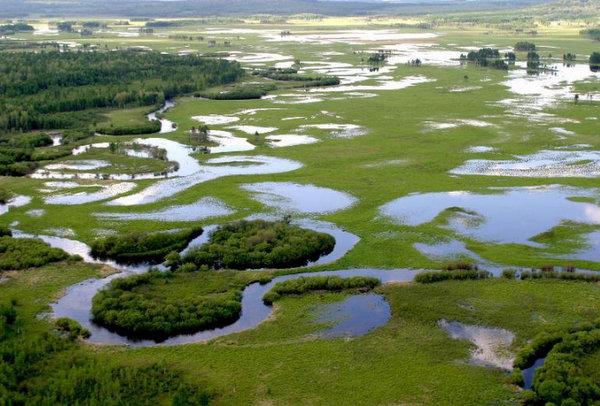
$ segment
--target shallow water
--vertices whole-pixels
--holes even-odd
[[[533,384],[533,381],[536,370],[543,366],[545,361],[545,358],[541,358],[536,360],[534,364],[530,367],[522,371],[524,380],[524,384],[523,387],[525,389],[531,389]]]
[[[243,152],[252,150],[256,148],[256,146],[249,142],[246,138],[240,137],[236,137],[231,133],[227,131],[217,130],[209,130],[208,136],[210,141],[220,144],[217,146],[209,147],[209,152],[215,154],[220,153]]]
[[[299,145],[304,145],[311,144],[315,143],[319,141],[318,139],[310,136],[305,135],[289,134],[284,134],[280,135],[269,135],[264,138],[268,140],[270,146],[275,148],[288,147]]]
[[[327,338],[350,337],[356,337],[365,335],[377,328],[387,324],[391,318],[391,310],[390,306],[383,296],[378,294],[371,293],[351,296],[338,303],[331,304],[320,307],[316,312],[317,314],[316,321],[320,323],[333,323],[333,326],[315,334],[319,337]]]
[[[591,203],[570,201],[569,197],[598,197],[598,190],[569,187],[562,187],[556,186],[527,187],[503,189],[489,189],[494,194],[480,194],[462,191],[412,194],[397,199],[380,207],[381,214],[402,224],[416,226],[430,222],[447,209],[458,207],[469,212],[458,213],[451,220],[449,226],[457,232],[481,240],[499,243],[515,243],[533,245],[540,245],[530,241],[531,238],[560,224],[564,221],[570,221],[588,224],[600,224],[600,207]]]
[[[96,216],[103,218],[128,221],[135,220],[146,220],[175,222],[182,221],[197,221],[213,217],[227,216],[235,212],[222,201],[212,197],[204,197],[191,204],[170,206],[164,209],[149,212],[137,213],[95,213]]]
[[[431,33],[401,33],[394,30],[357,30],[345,30],[333,31],[326,33],[292,33],[292,35],[287,35],[283,36],[278,33],[263,33],[263,35],[269,42],[292,42],[305,43],[328,44],[338,43],[351,44],[361,44],[370,42],[393,41],[403,41],[419,39],[429,39],[437,37],[437,34]]]
[[[242,185],[242,189],[252,192],[252,197],[267,206],[283,213],[288,213],[311,214],[310,215],[331,213],[349,208],[357,202],[356,198],[346,193],[323,187],[316,186],[311,184],[300,184],[288,182],[262,182]]]
[[[82,187],[86,186],[93,187],[100,187],[100,190],[93,192],[81,192],[75,193],[53,194],[44,198],[44,203],[51,205],[79,205],[109,199],[122,194],[130,192],[138,186],[134,183],[130,182],[122,182],[108,185],[81,185]]]
[[[516,155],[514,160],[468,160],[461,166],[450,171],[451,174],[468,175],[504,176],[519,177],[588,177],[600,177],[600,151],[591,151],[544,150],[528,155]]]
[[[46,165],[43,169],[50,170],[68,170],[85,171],[89,171],[107,167],[111,165],[109,162],[101,160],[71,160],[69,161],[64,161],[60,163]]]
[[[600,231],[594,231],[584,236],[586,244],[586,247],[572,254],[565,256],[565,258],[572,259],[595,262],[600,262]]]
[[[218,125],[227,124],[239,121],[240,119],[239,117],[235,116],[220,115],[216,114],[209,115],[203,115],[193,116],[192,119],[203,123],[207,125]]]
[[[330,131],[330,135],[337,138],[351,138],[364,135],[369,132],[363,127],[359,125],[353,124],[338,124],[328,123],[326,124],[308,124],[299,126],[302,129],[310,129],[312,128],[317,129],[326,130]]]
[[[241,316],[237,321],[226,327],[203,331],[193,334],[173,337],[159,344],[166,345],[177,345],[204,341],[254,328],[269,318],[273,311],[272,307],[264,304],[262,298],[276,283],[305,276],[337,276],[346,278],[356,276],[369,276],[377,278],[383,283],[398,281],[410,281],[418,271],[404,269],[390,270],[368,269],[350,269],[346,270],[294,274],[281,276],[264,285],[257,283],[250,284],[243,291]],[[87,280],[68,289],[66,294],[56,303],[52,305],[54,318],[67,317],[77,320],[80,324],[91,331],[90,343],[105,344],[116,344],[138,346],[147,346],[158,345],[154,340],[131,340],[91,323],[91,300],[98,290],[104,287],[115,278],[125,276],[120,273],[107,278]]]
[[[187,157],[194,162],[192,166],[184,169],[190,175],[161,180],[137,193],[116,199],[107,204],[111,205],[128,206],[152,203],[174,195],[201,183],[227,176],[281,173],[295,170],[301,168],[302,164],[296,161],[273,157],[263,156],[242,156],[232,155],[207,160],[204,166],[200,166],[198,162],[192,157]],[[194,172],[189,173],[192,168]],[[245,164],[240,167],[240,163]]]
[[[155,112],[151,113],[147,116],[148,120],[152,121],[159,120],[161,124],[161,128],[160,132],[161,134],[173,132],[177,129],[177,125],[173,122],[167,119],[163,118],[158,119],[156,114],[161,114],[165,112],[169,109],[175,106],[175,102],[170,100],[166,100],[164,104],[160,109]]]
[[[471,353],[471,361],[476,364],[504,369],[507,370],[512,370],[514,356],[510,351],[510,347],[515,338],[515,334],[507,330],[498,328],[490,328],[473,325],[469,325],[454,321],[440,320],[438,324],[442,328],[448,332],[453,339],[463,339],[471,341],[476,347]]]
[[[277,130],[277,128],[275,127],[267,127],[247,125],[237,125],[235,126],[227,127],[228,129],[232,129],[240,131],[250,135],[253,135],[257,133],[260,134],[264,134],[273,132]]]
[[[27,205],[31,202],[32,198],[28,196],[18,195],[9,200],[6,204],[0,204],[0,215],[6,214],[10,209],[14,207],[14,208],[21,207]]]

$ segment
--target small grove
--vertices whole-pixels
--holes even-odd
[[[51,247],[40,239],[31,239],[13,238],[9,235],[6,235],[6,230],[0,230],[0,235],[5,234],[4,236],[0,237],[0,271],[15,270],[21,270],[35,267],[39,267],[53,262],[57,262],[77,257],[72,257],[60,249]]]
[[[217,269],[225,268],[232,269],[285,268],[303,266],[325,254],[330,253],[334,248],[335,240],[332,236],[295,226],[283,221],[270,222],[261,220],[241,221],[223,225],[212,233],[208,243],[191,250],[181,259],[181,263],[191,263],[198,267]]]
[[[108,289],[100,291],[93,299],[92,312],[94,322],[118,333],[134,339],[150,339],[161,341],[171,336],[182,334],[189,334],[199,331],[224,326],[232,323],[239,318],[241,311],[242,290],[246,284],[257,280],[252,275],[227,271],[215,273],[196,272],[192,273],[150,271],[146,274],[113,281]]]
[[[524,404],[531,405],[546,405],[553,404],[566,406],[596,404],[600,399],[600,382],[592,370],[588,370],[589,364],[594,362],[600,349],[600,322],[578,325],[570,329],[545,332],[538,335],[519,353],[514,363],[515,369],[513,374],[519,383],[521,370],[530,367],[537,359],[545,358],[544,365],[537,369],[535,373],[532,389],[524,392],[521,396]]]
[[[271,304],[285,296],[301,295],[314,292],[323,291],[331,292],[352,291],[365,292],[373,289],[381,283],[377,278],[357,276],[359,277],[342,278],[337,276],[320,276],[318,277],[304,277],[293,279],[278,283],[268,292],[264,295],[263,300],[266,304]]]
[[[189,229],[175,232],[159,232],[155,233],[131,232],[122,235],[112,236],[96,239],[91,246],[91,253],[94,258],[111,259],[125,263],[161,263],[171,251],[179,251],[186,247],[190,241],[202,234],[203,230],[199,227]]]

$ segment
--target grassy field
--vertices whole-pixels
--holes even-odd
[[[346,209],[316,216],[360,237],[358,244],[338,261],[308,270],[331,270],[358,267],[439,269],[446,261],[429,258],[413,247],[417,243],[431,244],[457,239],[487,261],[508,266],[537,267],[552,264],[600,270],[600,262],[564,258],[586,246],[585,235],[600,229],[598,220],[582,223],[564,222],[533,239],[544,245],[504,244],[474,239],[447,228],[448,212],[418,227],[398,224],[380,214],[379,206],[412,193],[464,191],[487,194],[491,188],[561,185],[592,191],[583,201],[599,205],[597,177],[518,177],[450,175],[449,171],[472,159],[504,159],[583,144],[598,150],[598,102],[564,101],[542,107],[538,112],[554,115],[558,120],[533,120],[527,115],[514,114],[498,101],[516,97],[505,84],[511,73],[472,66],[443,66],[425,63],[419,67],[400,64],[386,75],[397,81],[409,76],[424,76],[431,81],[396,90],[360,90],[377,96],[366,98],[337,98],[320,89],[305,94],[324,94],[322,102],[294,104],[285,101],[290,88],[269,93],[277,99],[217,101],[182,96],[164,116],[178,124],[176,131],[159,137],[190,144],[188,130],[201,124],[191,117],[201,115],[235,115],[240,121],[208,127],[246,138],[257,148],[234,155],[282,157],[303,164],[300,169],[280,174],[231,176],[198,184],[157,203],[128,207],[107,207],[103,201],[71,206],[44,205],[40,191],[45,181],[28,178],[0,178],[0,186],[16,194],[32,196],[32,202],[0,216],[2,226],[17,222],[19,229],[35,234],[51,228],[71,228],[76,239],[90,244],[102,230],[127,231],[155,231],[189,227],[191,222],[119,221],[94,217],[95,212],[148,212],[191,203],[208,196],[222,200],[235,213],[192,223],[196,225],[220,224],[259,213],[283,214],[258,202],[242,185],[257,182],[292,182],[329,188],[355,196],[357,203]],[[203,343],[170,347],[132,348],[92,346],[89,350],[132,365],[155,359],[183,370],[190,381],[205,383],[216,391],[218,404],[347,404],[349,400],[357,404],[517,404],[518,391],[504,371],[472,365],[467,361],[473,345],[452,338],[436,324],[441,319],[507,329],[517,334],[511,350],[516,352],[530,339],[546,328],[563,328],[599,318],[600,289],[597,284],[557,281],[513,281],[494,279],[483,281],[446,282],[428,285],[405,284],[385,285],[376,289],[392,306],[392,320],[385,326],[361,338],[322,340],[310,335],[324,327],[315,321],[315,308],[344,299],[344,294],[322,293],[277,300],[274,316],[255,329]],[[116,33],[80,38],[75,34],[35,35],[35,39],[64,40],[110,48],[142,46],[165,52],[214,52],[279,54],[308,66],[314,61],[360,65],[362,54],[395,42],[391,40],[299,43],[267,40],[258,29],[324,34],[347,27],[358,29],[390,29],[393,24],[416,22],[411,19],[368,20],[360,18],[291,21],[289,25],[241,24],[206,26],[192,22],[148,36],[119,37]],[[495,25],[451,24],[434,28],[439,37],[415,42],[434,42],[445,50],[467,52],[466,47],[511,47],[518,41],[534,41],[543,57],[574,52],[583,63],[589,53],[600,50],[600,43],[579,36],[583,21],[560,24],[540,24],[535,35]],[[13,279],[0,285],[0,298],[18,297],[31,329],[48,329],[46,322],[33,320],[71,284],[100,274],[98,268],[82,264],[51,266],[11,275]],[[177,278],[165,292],[153,287],[152,294],[174,299],[239,289],[257,275],[228,271]],[[155,172],[165,170],[165,161],[128,157],[99,148],[75,157],[111,161],[106,173]],[[277,127],[271,134],[303,134],[318,138],[318,143],[273,149],[264,137],[228,128],[237,125]],[[304,124],[353,124],[366,129],[366,135],[342,139],[318,128],[302,129]],[[106,117],[117,125],[143,125],[147,108],[111,112]],[[489,126],[458,125],[452,128],[432,129],[432,123],[452,123],[462,120],[484,120]],[[128,142],[139,136],[95,136],[84,142]],[[598,92],[597,80],[574,84],[577,92]],[[495,151],[473,154],[466,149],[481,145],[493,147]],[[556,126],[575,134],[560,138],[551,130]],[[139,180],[133,194],[154,183],[150,180]],[[195,154],[202,166],[215,155]],[[46,210],[40,218],[26,213],[33,209]],[[203,35],[203,39],[180,39],[175,36]],[[358,85],[375,85],[375,79],[367,79]],[[261,109],[252,114],[239,114],[246,109]],[[396,31],[408,34],[416,29],[403,28]],[[20,34],[23,39],[34,39],[34,35]],[[519,211],[518,201],[510,210]],[[108,26],[116,32],[124,27]]]

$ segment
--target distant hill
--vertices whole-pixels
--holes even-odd
[[[270,14],[283,15],[310,13],[328,15],[410,14],[435,13],[449,11],[472,11],[521,7],[539,3],[544,0],[477,0],[473,1],[457,0],[407,0],[398,2],[386,0],[326,0],[322,1],[316,0],[46,0],[0,0],[0,17],[8,18],[34,16],[100,16],[171,17],[210,16]]]

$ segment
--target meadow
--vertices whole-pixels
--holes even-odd
[[[112,20],[91,35],[51,31],[57,20],[31,22],[37,31],[13,35],[25,41],[58,41],[73,49],[132,49],[185,55],[197,53],[239,61],[247,74],[235,83],[207,89],[217,94],[232,87],[269,83],[272,89],[260,99],[212,100],[187,92],[172,99],[174,105],[158,114],[163,129],[146,118],[159,105],[91,108],[96,134],[65,145],[41,147],[46,151],[92,146],[84,153],[38,162],[42,171],[19,177],[0,177],[0,190],[32,199],[2,206],[1,225],[82,256],[85,262],[57,262],[38,268],[0,272],[0,302],[16,297],[24,331],[51,331],[54,306],[78,282],[111,274],[117,287],[122,277],[139,273],[139,269],[89,258],[79,252],[124,235],[141,242],[145,233],[164,231],[175,238],[185,230],[204,228],[204,235],[192,235],[205,243],[215,226],[245,219],[283,220],[318,231],[335,230],[352,239],[341,255],[300,268],[233,271],[177,272],[169,279],[144,280],[145,285],[114,293],[128,296],[132,313],[153,306],[154,323],[146,329],[168,336],[187,330],[185,323],[173,316],[174,329],[155,327],[163,320],[156,302],[183,309],[189,302],[218,314],[221,300],[235,316],[244,290],[293,273],[363,269],[366,278],[371,270],[404,270],[412,276],[395,284],[361,279],[390,306],[389,322],[358,337],[323,338],[318,334],[329,325],[316,316],[326,306],[346,302],[358,289],[306,289],[309,293],[276,296],[270,317],[252,328],[184,345],[160,345],[131,342],[131,347],[99,342],[101,328],[91,330],[91,343],[74,343],[77,350],[117,365],[143,368],[156,361],[169,368],[173,384],[200,385],[186,391],[221,404],[346,404],[350,398],[355,404],[518,404],[522,391],[512,380],[510,371],[493,363],[501,356],[511,358],[539,333],[599,320],[599,284],[558,278],[520,280],[504,278],[412,282],[413,272],[443,270],[457,261],[479,267],[473,279],[505,269],[523,270],[554,267],[600,272],[600,210],[598,136],[600,73],[589,71],[588,55],[600,51],[600,43],[578,33],[588,25],[583,21],[500,24],[447,21],[428,28],[414,28],[417,19],[348,17],[317,20],[289,19],[287,23],[231,22],[183,20],[139,34],[143,22],[133,21],[125,27]],[[517,63],[506,70],[467,64],[459,55],[485,47],[508,53],[518,41],[532,42],[547,69],[531,76],[525,72],[526,52],[516,52]],[[515,335],[500,356],[492,339],[490,360],[479,360],[473,355],[484,351],[472,340],[456,339],[441,327],[443,320],[504,330]],[[306,75],[339,76],[340,84],[305,88],[301,81],[270,80],[250,73],[270,68],[295,69]],[[597,384],[596,351],[585,365]],[[133,146],[152,149],[154,156],[122,152]],[[101,324],[130,326],[132,319],[106,319]],[[563,66],[563,54],[576,53],[575,67]],[[212,320],[194,320],[205,328],[223,326]],[[165,400],[181,396],[167,386]],[[378,64],[368,62],[373,55],[384,55]],[[138,129],[117,134],[109,128]],[[264,234],[256,244],[272,241]],[[292,289],[301,279],[286,282]]]

